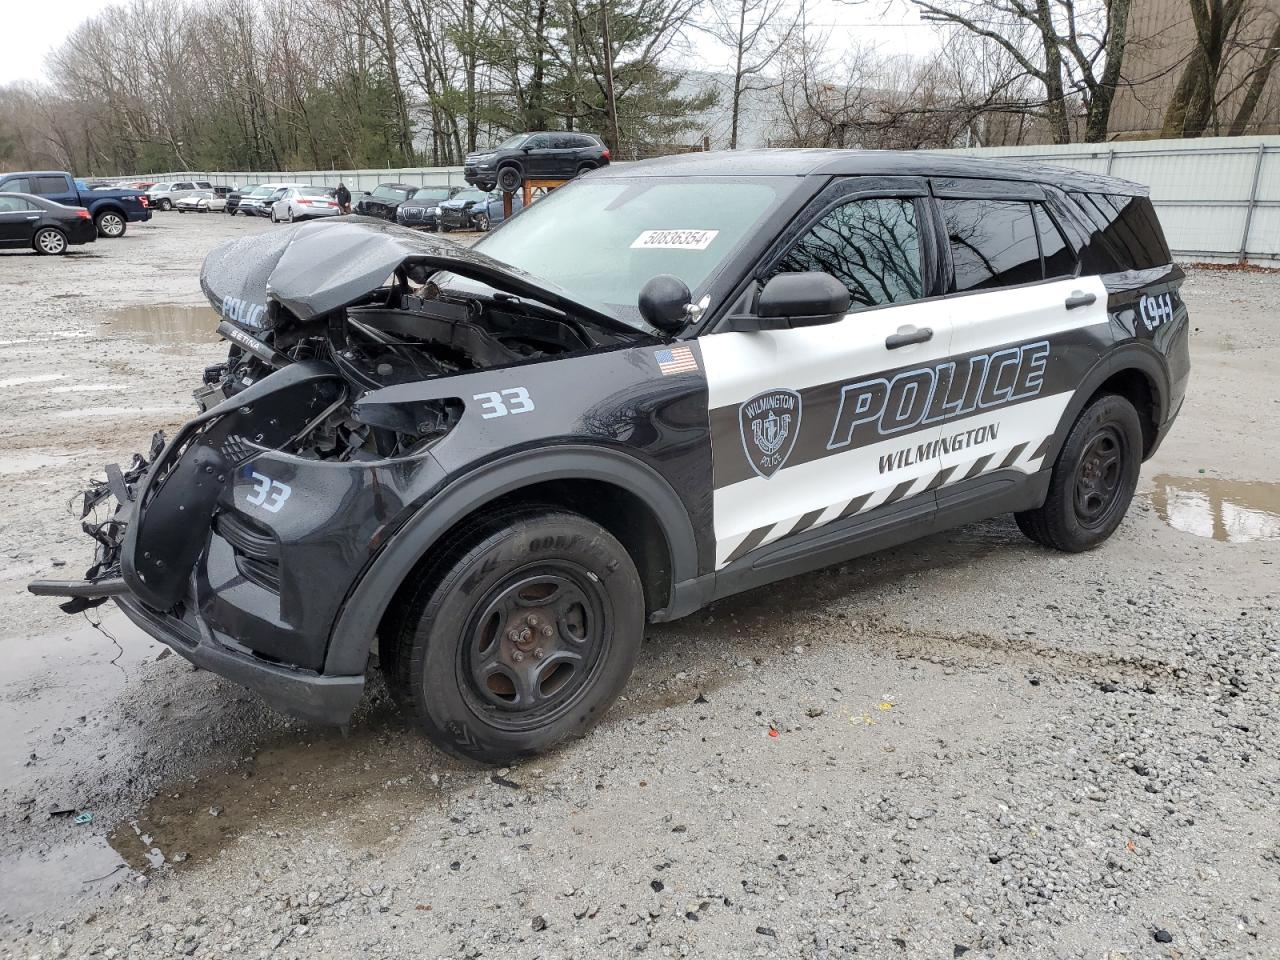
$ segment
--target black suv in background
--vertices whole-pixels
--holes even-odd
[[[241,199],[249,194],[253,191],[258,188],[258,184],[250,184],[230,191],[226,196],[227,201],[224,211],[226,214],[234,216],[239,210]]]
[[[540,131],[520,134],[511,137],[489,152],[474,153],[467,156],[464,163],[464,176],[467,183],[489,192],[496,186],[507,192],[517,190],[526,179],[570,179],[584,172],[606,165],[610,162],[610,152],[598,135],[585,133]]]
[[[418,188],[412,185],[397,183],[384,183],[377,186],[372,192],[363,195],[355,202],[355,212],[362,215],[376,217],[395,222],[400,204],[413,197]]]

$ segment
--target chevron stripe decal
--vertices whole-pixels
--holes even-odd
[[[995,470],[1014,468],[1030,474],[1039,469],[1053,438],[1048,436],[1038,443],[1020,443],[1003,452],[984,455],[969,463],[946,467],[935,474],[885,487],[830,506],[749,531],[717,565],[722,568],[739,560],[763,546],[787,539],[821,526],[871,511],[879,507],[901,502]]]

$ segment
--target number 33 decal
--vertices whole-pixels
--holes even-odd
[[[487,419],[530,412],[536,407],[525,387],[515,387],[496,392],[487,392],[474,395],[473,399],[482,403],[482,418]]]
[[[279,512],[291,494],[291,487],[256,472],[252,472],[250,476],[255,485],[253,492],[246,497],[246,502],[251,505],[261,507],[271,513]]]

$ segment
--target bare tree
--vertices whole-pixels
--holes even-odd
[[[730,124],[729,149],[738,148],[740,115],[744,95],[766,91],[778,83],[770,71],[802,21],[801,11],[792,9],[788,0],[712,0],[710,7],[711,21],[707,29],[716,40],[727,48],[732,59],[730,84]]]

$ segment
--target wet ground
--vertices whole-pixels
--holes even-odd
[[[673,954],[818,956],[826,924],[855,921],[843,937],[867,955],[903,956],[894,938],[925,946],[907,956],[957,955],[1062,956],[1170,956],[1150,930],[1174,926],[1184,956],[1277,956],[1280,836],[1273,830],[1278,722],[1262,665],[1275,671],[1280,441],[1271,427],[1280,412],[1280,331],[1273,313],[1280,275],[1192,274],[1185,293],[1195,318],[1193,388],[1176,431],[1144,473],[1139,499],[1115,539],[1086,558],[1033,549],[1004,517],[724,602],[681,623],[654,628],[627,696],[591,738],[497,776],[442,758],[408,727],[376,680],[349,731],[327,730],[280,718],[243,689],[199,672],[105,607],[73,618],[22,589],[29,578],[79,576],[91,554],[70,503],[87,478],[189,418],[201,368],[222,358],[197,281],[200,259],[218,240],[272,227],[261,219],[163,216],[62,260],[0,253],[0,470],[8,495],[0,511],[0,937],[24,958],[59,938],[82,949],[116,947],[172,918],[192,955],[407,956],[402,934],[459,957],[481,942],[496,956],[594,956],[654,947]],[[1165,775],[1155,792],[1124,791],[1098,763],[1134,764],[1138,756]],[[230,913],[279,896],[305,905],[274,926]],[[1090,859],[1118,828],[1140,867],[1111,868]],[[232,932],[191,934],[226,905]],[[635,904],[676,892],[681,902],[635,918]],[[551,918],[552,940],[528,942],[530,916]],[[1002,857],[1021,866],[988,891],[987,875]],[[1009,894],[1042,875],[1054,898]],[[831,888],[840,909],[820,910],[810,892]],[[955,867],[961,894],[933,884]],[[1197,752],[1224,764],[1197,774]]]

